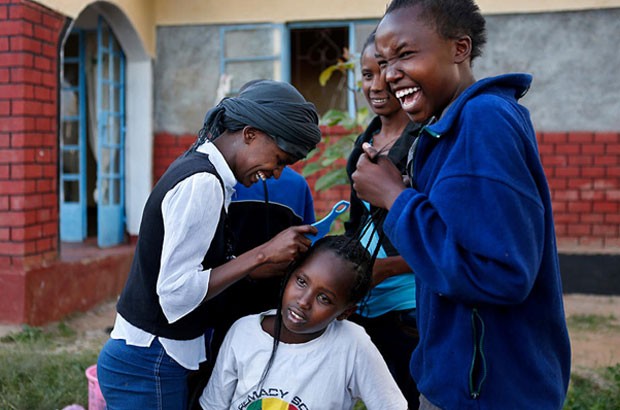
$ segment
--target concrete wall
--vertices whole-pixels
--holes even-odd
[[[473,63],[478,77],[513,71],[531,72],[535,77],[531,90],[522,101],[530,109],[536,129],[540,131],[620,131],[620,79],[617,72],[620,67],[620,56],[617,43],[620,38],[620,7],[616,9],[522,15],[499,15],[487,16],[488,32],[488,43],[482,56]]]
[[[530,109],[537,131],[620,131],[620,82],[617,71],[620,66],[620,56],[617,52],[617,41],[620,37],[620,8],[613,9],[534,14],[488,15],[488,43],[482,56],[473,63],[478,78],[507,72],[522,71],[534,74],[533,87],[522,102]],[[219,26],[173,26],[159,27],[157,34],[157,59],[155,63],[155,130],[176,133],[196,133],[207,109],[212,106],[219,77]],[[363,41],[361,34],[357,42]]]

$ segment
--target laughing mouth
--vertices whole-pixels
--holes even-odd
[[[257,176],[257,180],[265,181],[267,179],[263,171],[257,171],[256,176]]]
[[[411,87],[395,91],[395,95],[399,100],[402,106],[405,107],[410,105],[414,102],[412,96],[420,91],[420,87],[415,86],[417,87]]]
[[[386,102],[387,102],[387,98],[372,98],[371,100],[372,104],[376,105],[378,104],[382,104]]]

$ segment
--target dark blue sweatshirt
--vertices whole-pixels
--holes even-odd
[[[385,232],[416,274],[420,342],[411,359],[411,371],[420,392],[442,409],[561,409],[565,398],[570,374],[570,348],[565,319],[550,194],[539,156],[535,133],[527,110],[516,101],[528,91],[532,76],[524,74],[510,74],[478,81],[468,88],[451,104],[437,122],[422,129],[412,168],[413,188],[407,189],[396,199],[384,223]]]

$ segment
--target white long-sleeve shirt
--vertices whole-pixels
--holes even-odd
[[[214,144],[207,142],[198,148],[199,152],[206,153],[224,183],[225,191],[215,175],[205,172],[196,173],[180,182],[166,194],[161,204],[164,226],[164,236],[161,259],[161,264],[156,288],[162,310],[169,323],[173,323],[197,308],[207,295],[210,273],[210,269],[203,270],[202,262],[209,248],[219,222],[222,204],[228,209],[236,182],[234,175],[222,155]],[[204,335],[191,340],[176,340],[159,337],[160,342],[168,355],[185,368],[195,370],[206,357]],[[148,347],[156,336],[133,325],[117,314],[111,338],[125,340],[128,345]]]

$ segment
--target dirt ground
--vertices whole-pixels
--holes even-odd
[[[574,294],[564,296],[566,314],[570,324],[570,316],[584,316],[593,315],[606,317],[608,326],[598,326],[595,331],[584,329],[579,326],[569,326],[573,357],[572,370],[581,373],[589,373],[589,370],[596,368],[610,366],[620,363],[620,296],[601,296]],[[66,324],[77,332],[78,338],[74,344],[63,346],[62,350],[77,351],[87,346],[92,347],[102,346],[108,337],[108,333],[114,322],[115,312],[115,301],[109,301],[85,313],[75,315],[67,320]],[[2,326],[0,330],[0,335],[20,328]]]

